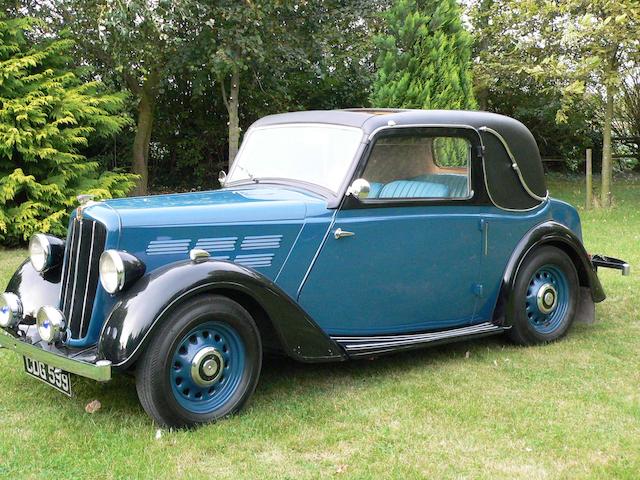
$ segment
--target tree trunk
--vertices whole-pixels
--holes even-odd
[[[149,149],[154,119],[154,110],[156,101],[157,87],[160,77],[156,72],[152,72],[145,81],[142,87],[138,87],[131,78],[128,78],[129,88],[139,95],[137,126],[133,147],[132,158],[132,172],[140,176],[136,186],[132,192],[132,195],[144,195],[148,194],[148,163]]]
[[[614,111],[614,87],[607,83],[606,92],[606,106],[604,122],[603,141],[602,168],[601,174],[602,178],[601,205],[606,208],[611,206],[611,186],[613,165],[612,160],[612,126]]]
[[[146,195],[148,192],[148,159],[149,145],[153,122],[153,111],[155,98],[143,89],[140,95],[140,100],[138,106],[138,116],[136,133],[133,146],[132,171],[140,177],[132,193],[134,195]]]
[[[238,151],[239,145],[240,130],[239,123],[239,68],[234,68],[232,73],[230,95],[228,99],[225,103],[227,107],[229,117],[228,134],[228,146],[229,168],[232,166]]]

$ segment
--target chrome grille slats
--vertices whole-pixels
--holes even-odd
[[[88,291],[90,286],[91,281],[86,281],[85,286],[84,297],[82,310],[80,318],[80,330],[82,333],[85,320],[85,316],[87,304],[88,295]],[[93,222],[91,233],[89,259],[93,258],[95,232],[97,223]],[[91,260],[87,264],[87,269],[86,278],[89,279],[91,272]]]
[[[102,223],[89,219],[75,219],[73,223],[64,263],[63,282],[60,307],[68,323],[72,339],[80,339],[85,337],[88,331],[98,284],[99,257],[104,250],[106,238],[106,229]]]
[[[76,239],[76,222],[74,222],[72,226],[69,240],[66,250],[63,263],[63,276],[62,281],[61,300],[61,304],[60,306],[63,310],[66,303],[69,290],[68,285],[70,268],[69,264],[73,248],[72,247]]]

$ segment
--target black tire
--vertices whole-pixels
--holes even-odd
[[[507,322],[512,326],[507,335],[514,342],[521,345],[532,345],[556,341],[566,334],[573,321],[577,307],[579,292],[579,279],[574,265],[570,257],[561,250],[551,246],[542,246],[528,254],[518,272],[513,291],[507,305]],[[540,300],[536,297],[539,292],[545,293],[548,284],[554,287],[549,298],[553,298],[553,293],[556,293],[556,307],[548,314],[544,313],[548,308],[542,299],[544,295],[540,294]]]
[[[145,411],[161,426],[178,428],[195,426],[216,421],[221,418],[237,413],[248,401],[256,388],[262,364],[262,347],[259,332],[250,314],[238,303],[224,296],[207,294],[190,299],[175,309],[153,336],[137,366],[136,375],[136,387],[139,399]],[[234,330],[244,345],[243,360],[237,379],[223,404],[210,411],[196,413],[186,408],[178,402],[179,393],[174,393],[172,373],[174,359],[186,335],[208,322],[213,322]]]

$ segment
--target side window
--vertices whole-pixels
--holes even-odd
[[[371,184],[369,199],[431,199],[468,198],[470,191],[470,170],[471,146],[468,140],[461,137],[439,136],[414,135],[391,136],[379,138],[374,145],[362,177]]]

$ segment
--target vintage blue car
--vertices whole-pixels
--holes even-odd
[[[256,389],[264,353],[283,354],[304,362],[324,362],[373,357],[439,343],[505,333],[515,343],[530,345],[556,340],[564,335],[576,317],[593,321],[596,303],[606,298],[596,272],[598,267],[616,268],[628,274],[629,266],[621,260],[588,254],[582,244],[580,219],[573,206],[548,197],[539,151],[530,130],[512,118],[481,112],[359,109],[289,113],[262,118],[247,131],[240,151],[228,175],[221,174],[222,189],[215,191],[98,201],[84,197],[71,218],[66,240],[39,233],[30,241],[30,257],[14,275],[0,301],[0,345],[23,356],[26,372],[71,395],[71,373],[105,382],[118,372],[135,371],[138,396],[145,410],[160,425],[182,427],[213,421],[242,409]]]

